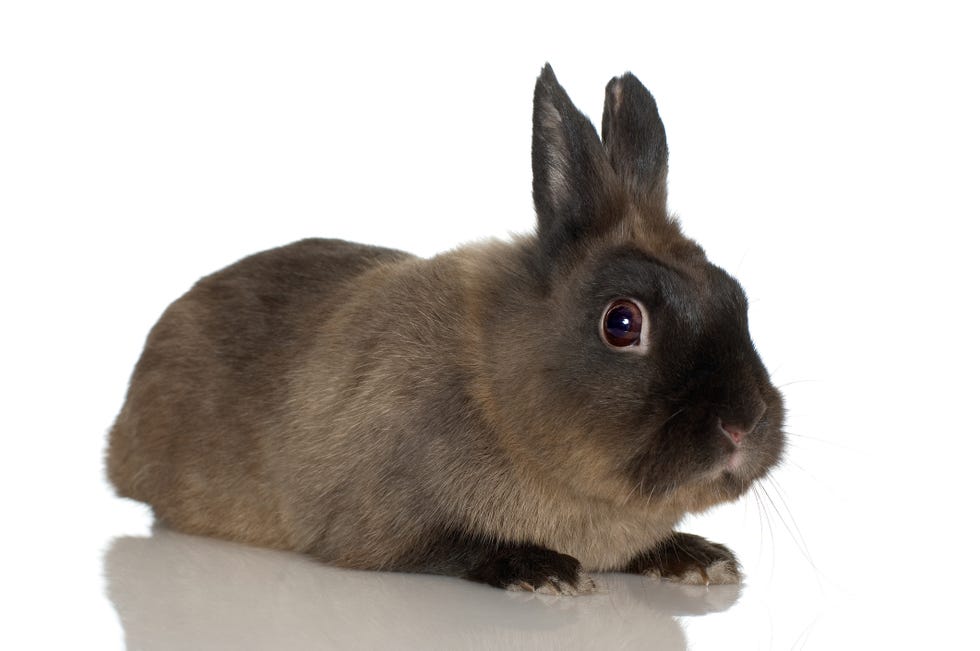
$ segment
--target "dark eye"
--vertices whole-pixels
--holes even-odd
[[[643,326],[643,317],[641,308],[632,301],[621,299],[611,303],[604,314],[602,325],[602,333],[607,343],[614,347],[620,348],[639,345]]]

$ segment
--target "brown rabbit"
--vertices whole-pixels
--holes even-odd
[[[654,99],[631,73],[608,82],[601,137],[570,100],[546,64],[534,90],[532,159],[537,233],[510,242],[482,242],[424,260],[403,252],[336,240],[306,240],[254,255],[203,279],[169,307],[153,329],[134,372],[125,404],[109,436],[108,473],[119,494],[149,503],[159,520],[178,530],[300,552],[345,567],[443,573],[507,588],[573,594],[594,590],[589,571],[629,571],[694,583],[738,582],[739,566],[728,548],[673,529],[683,515],[738,498],[781,459],[783,404],[749,338],[746,299],[738,283],[684,236],[666,208],[667,144]]]

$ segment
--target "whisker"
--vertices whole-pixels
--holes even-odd
[[[812,559],[803,534],[794,517],[781,488],[774,478],[769,478],[776,495],[783,505],[792,524],[798,534],[808,557],[812,565]]]
[[[790,464],[820,487],[821,490],[835,496],[839,496],[838,487],[829,485],[822,479],[818,476],[793,459],[785,456],[781,461],[782,464]],[[784,497],[784,503],[787,503]]]
[[[682,407],[668,417],[660,426],[661,428],[663,427],[674,418],[679,415],[686,410],[686,407]]]
[[[758,520],[759,526],[759,549],[758,553],[757,564],[761,562],[763,555],[763,541],[764,537],[763,533],[763,521],[762,508],[755,485],[751,485],[751,491],[756,504],[757,511],[759,512]]]
[[[816,442],[844,449],[853,450],[850,446],[840,442],[813,436],[783,429],[783,433],[788,436],[793,438]]]
[[[759,487],[775,511],[787,532],[796,545],[807,562],[817,574],[819,580],[820,571],[813,559],[798,527],[794,530],[789,524],[774,501],[762,482],[760,482]],[[771,477],[766,478],[771,481]],[[821,589],[823,587],[821,582]],[[796,524],[794,519],[794,525]]]
[[[775,536],[771,518],[768,510],[758,491],[755,492],[760,505],[760,510],[764,515],[769,534],[771,550],[770,557],[770,577],[775,576],[776,570],[776,558],[775,560],[777,546],[775,540]]]
[[[798,384],[811,383],[818,383],[822,380],[810,379],[800,379],[778,384],[775,388],[780,390],[786,387]]]
[[[800,649],[803,649],[811,636],[812,632],[820,618],[820,614],[810,622],[810,623],[799,635],[791,648],[796,649],[798,643]]]
[[[642,475],[640,480],[634,484],[633,488],[628,492],[623,501],[623,505],[627,504],[632,496],[637,490],[641,486],[643,479]]]

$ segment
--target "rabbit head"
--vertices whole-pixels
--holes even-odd
[[[512,450],[541,472],[565,475],[576,489],[614,499],[682,500],[684,512],[737,498],[779,461],[783,446],[783,405],[749,336],[746,295],[736,279],[709,261],[700,246],[686,237],[666,207],[667,143],[654,98],[632,73],[611,80],[606,88],[601,137],[560,86],[550,66],[545,66],[535,86],[532,142],[533,196],[538,219],[536,234],[525,241],[523,268],[509,270],[511,293],[483,315],[492,325],[485,327],[486,400],[507,433]]]

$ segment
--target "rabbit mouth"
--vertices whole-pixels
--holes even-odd
[[[777,464],[781,455],[781,434],[775,435],[765,427],[757,428],[750,437],[740,440],[736,437],[734,441],[730,434],[723,430],[718,436],[724,437],[725,450],[720,454],[711,477],[717,479],[724,476],[733,479],[748,488],[748,485],[764,476]]]

